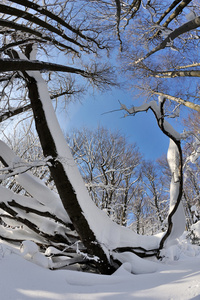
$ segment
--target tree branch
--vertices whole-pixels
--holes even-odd
[[[159,127],[163,132],[166,135],[171,139],[175,141],[178,140],[180,140],[180,134],[174,130],[172,126],[164,119],[164,113],[161,109],[163,104],[163,101],[165,101],[165,97],[162,97],[164,100],[158,105],[156,101],[152,101],[148,103],[146,103],[138,107],[134,107],[134,105],[132,108],[128,109],[125,105],[121,104],[121,109],[122,109],[128,112],[128,114],[134,115],[139,112],[149,111],[147,110],[151,109],[155,116]]]
[[[117,29],[117,35],[120,42],[120,45],[122,45],[122,41],[121,40],[119,27],[120,23],[121,13],[121,5],[120,0],[115,0],[117,12],[116,13],[117,27],[116,25]]]
[[[160,92],[158,92],[151,90],[153,94],[155,94],[166,98],[170,100],[174,101],[187,107],[197,111],[200,112],[200,105],[193,103],[189,101],[187,101],[181,98],[172,96],[171,95]]]
[[[71,47],[68,46],[58,41],[51,37],[47,36],[46,36],[40,32],[39,32],[36,30],[29,28],[26,26],[19,24],[16,23],[16,22],[0,19],[0,26],[3,27],[12,28],[14,32],[15,31],[25,32],[31,34],[40,38],[46,41],[49,41],[54,44],[64,49],[66,49],[75,53],[78,54],[78,51],[77,51]]]
[[[26,218],[21,217],[19,213],[19,212],[8,206],[3,202],[0,203],[0,208],[2,209],[14,217],[16,221],[20,222],[20,223],[25,225],[29,228],[34,232],[43,237],[47,240],[49,240],[52,242],[70,244],[67,238],[62,235],[57,233],[53,235],[53,234],[51,235],[41,231],[39,227],[38,229],[38,226]]]
[[[24,211],[28,214],[28,213],[32,213],[37,215],[40,216],[52,219],[56,222],[57,222],[63,225],[67,228],[67,227],[71,229],[69,230],[75,230],[73,224],[71,223],[67,223],[63,221],[63,220],[59,218],[55,215],[54,215],[48,211],[44,211],[38,210],[35,209],[30,207],[26,207],[20,204],[14,200],[8,202],[9,206],[16,208],[18,208]]]
[[[176,67],[177,71],[179,69],[184,69],[193,67],[197,67],[200,66],[200,63],[193,63],[188,65],[178,66]]]
[[[159,72],[152,71],[152,75],[151,76],[158,78],[167,78],[184,77],[200,77],[200,70],[196,70],[180,71],[175,70],[173,71],[157,71]]]
[[[153,54],[163,49],[169,45],[167,44],[171,44],[172,41],[179,36],[187,32],[195,29],[199,27],[200,25],[200,16],[199,16],[194,19],[193,20],[186,23],[181,26],[173,31],[173,32],[169,34],[167,38],[161,43],[159,45],[149,52],[143,57],[134,62],[134,64],[137,64],[141,62],[152,55]]]
[[[1,4],[0,5],[0,12],[14,16],[20,17],[23,19],[27,20],[48,30],[52,33],[55,33],[60,36],[67,41],[68,41],[82,48],[85,48],[86,46],[81,44],[74,39],[73,39],[69,37],[62,31],[40,19],[34,16],[33,14],[11,7]]]
[[[49,11],[43,7],[39,5],[28,0],[7,0],[13,3],[15,3],[25,6],[23,7],[28,7],[44,15],[57,22],[66,28],[79,36],[84,39],[88,41],[91,41],[98,45],[100,48],[100,46],[97,41],[96,41],[92,38],[85,35],[79,30],[73,27],[63,20],[63,19]]]
[[[102,66],[102,69],[97,69],[100,67],[95,65],[92,67],[94,71],[84,71],[84,70],[71,67],[57,64],[49,63],[41,61],[36,60],[16,59],[18,58],[6,59],[1,59],[0,57],[0,72],[15,71],[23,72],[24,71],[52,71],[63,72],[67,73],[78,74],[85,78],[86,78],[92,82],[95,86],[99,88],[106,87],[110,85],[114,86],[118,85],[117,84],[114,77],[113,79],[113,71],[108,68],[110,67]],[[15,51],[12,50],[12,52],[10,55],[12,58]]]
[[[24,112],[29,110],[31,109],[31,105],[29,103],[28,105],[17,108],[13,110],[10,110],[6,112],[1,115],[0,116],[0,122],[2,122],[8,119],[9,118]]]
[[[132,12],[129,18],[127,18],[127,21],[125,26],[123,27],[126,27],[129,23],[130,20],[133,19],[133,18],[139,9],[141,5],[141,0],[133,0],[133,1],[130,5],[129,9],[125,16],[125,17],[128,16],[131,11],[132,11]]]
[[[180,0],[177,0],[173,1],[173,2],[166,11],[162,14],[160,18],[156,23],[156,24],[160,24],[161,22],[169,12],[173,10],[176,5],[182,1]]]
[[[182,10],[193,0],[183,0],[180,4],[169,17],[162,26],[165,27],[167,27],[168,24],[182,12]],[[178,2],[180,2],[179,0]]]
[[[42,39],[32,38],[27,38],[29,39],[24,39],[20,41],[18,41],[11,43],[7,44],[0,48],[0,52],[4,52],[9,49],[17,46],[25,45],[29,43],[44,43],[48,42]]]
[[[167,242],[169,237],[172,235],[172,239],[177,238],[177,234],[185,230],[184,229],[183,222],[181,223],[180,228],[176,229],[180,225],[175,223],[175,215],[178,210],[180,206],[182,195],[183,185],[183,181],[182,164],[183,166],[182,157],[182,152],[180,140],[181,140],[181,135],[173,129],[173,127],[165,120],[164,115],[164,104],[166,100],[164,97],[160,97],[158,105],[156,101],[152,101],[141,106],[137,107],[133,107],[129,110],[125,105],[121,105],[121,108],[128,112],[129,114],[133,115],[139,112],[147,111],[147,110],[151,109],[155,116],[159,127],[165,135],[170,138],[170,144],[168,152],[168,160],[169,166],[171,170],[172,176],[170,191],[170,212],[168,216],[168,228],[161,240],[159,250],[163,249],[164,246]],[[176,230],[178,231],[176,235]],[[178,154],[178,158],[176,156]],[[175,228],[175,224],[176,224],[176,228]],[[178,159],[178,162],[176,160]]]
[[[42,71],[57,71],[70,73],[79,74],[83,76],[84,77],[88,77],[92,76],[92,73],[87,72],[83,70],[67,66],[40,61],[36,60],[31,60],[33,61],[22,59],[4,59],[0,58],[0,72],[15,71],[26,71],[30,70],[35,71],[37,70]]]

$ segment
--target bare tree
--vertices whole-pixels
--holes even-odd
[[[171,5],[162,3],[155,1],[152,3],[146,0],[146,6],[140,10],[131,28],[125,32],[127,41],[125,49],[121,56],[123,60],[123,70],[127,71],[128,76],[133,76],[135,79],[133,86],[138,89],[150,99],[156,99],[157,96],[162,96],[170,100],[169,113],[174,112],[175,107],[185,106],[196,111],[200,112],[199,97],[199,85],[198,81],[199,73],[199,54],[198,50],[199,44],[200,9],[198,1],[174,1]]]
[[[93,131],[87,128],[80,130],[76,130],[68,139],[75,160],[80,168],[81,173],[92,198],[98,207],[106,211],[109,216],[115,221],[120,224],[126,226],[127,222],[128,214],[131,209],[134,190],[135,185],[139,178],[138,167],[142,158],[135,144],[128,144],[126,138],[118,132],[111,132],[103,127],[99,127]]]
[[[164,222],[167,217],[168,198],[168,194],[164,189],[163,183],[163,179],[161,173],[161,172],[156,165],[151,162],[144,162],[143,169],[142,167],[143,182],[146,188],[145,187],[146,199],[146,206],[150,206],[151,210],[148,217],[150,220],[152,224],[146,225],[154,232],[152,233],[158,232],[162,230],[164,231]]]

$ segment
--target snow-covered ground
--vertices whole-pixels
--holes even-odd
[[[111,276],[92,274],[69,270],[61,270],[51,271],[40,266],[25,259],[19,249],[11,247],[2,241],[0,247],[0,268],[1,272],[0,289],[1,292],[0,299],[5,300],[11,299],[16,300],[32,299],[55,300],[83,300],[109,300],[150,299],[154,300],[156,299],[169,300],[200,299],[200,251],[199,247],[188,244],[183,239],[178,246],[173,246],[164,262],[155,263],[157,267],[157,271],[153,273],[136,275],[129,273],[130,266],[126,263]]]

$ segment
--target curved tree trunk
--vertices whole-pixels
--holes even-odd
[[[175,140],[170,140],[170,143],[168,151],[168,163],[171,170],[172,177],[170,187],[170,211],[168,217],[168,228],[160,243],[160,250],[164,248],[164,246],[168,245],[181,235],[183,233],[185,226],[185,219],[181,218],[180,216],[184,215],[182,203],[181,202],[183,190],[183,185],[182,162],[182,152],[180,144],[180,141],[173,139]]]
[[[38,83],[36,79],[29,74],[25,73],[27,85],[29,92],[29,96],[34,116],[36,128],[43,149],[44,157],[51,157],[49,160],[50,164],[49,168],[64,207],[65,208],[81,239],[83,243],[86,247],[89,254],[94,255],[98,257],[97,265],[100,272],[108,274],[113,272],[113,268],[108,260],[108,258],[101,246],[97,241],[95,236],[88,223],[79,204],[75,191],[65,171],[61,160],[58,155],[57,146],[54,139],[53,135],[49,128],[46,114],[43,108],[41,100],[42,95],[40,93],[38,89]]]
[[[173,244],[177,238],[181,236],[185,229],[185,217],[181,200],[183,191],[182,155],[181,142],[181,135],[177,132],[174,129],[165,119],[164,108],[164,104],[166,100],[163,96],[159,98],[159,102],[157,105],[156,101],[152,101],[141,106],[137,107],[133,107],[129,109],[123,104],[121,108],[133,115],[139,112],[148,111],[150,108],[155,115],[158,125],[164,134],[170,138],[170,142],[168,152],[168,162],[172,175],[170,187],[170,209],[168,217],[168,228],[166,232],[160,242],[159,251]]]

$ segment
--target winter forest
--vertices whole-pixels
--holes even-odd
[[[15,249],[27,260],[50,270],[69,270],[108,275],[112,275],[124,266],[131,276],[153,272],[156,264],[161,264],[167,258],[177,258],[172,250],[179,244],[181,235],[189,247],[199,253],[200,238],[200,87],[198,79],[200,75],[199,49],[200,33],[200,3],[195,0],[154,1],[128,0],[32,0],[3,0],[0,4],[0,125],[0,239],[3,248]],[[126,99],[115,99],[122,118],[133,118],[138,113],[141,119],[151,111],[158,128],[169,140],[169,151],[155,161],[145,159],[136,143],[130,143],[126,135],[105,126],[94,128],[81,128],[69,132],[61,130],[56,112],[58,108],[67,113],[70,103],[84,102],[86,96],[101,93],[104,97],[112,89],[125,90],[133,96],[132,105],[127,104]],[[109,116],[118,118],[113,110]],[[181,123],[182,133],[177,129]]]

